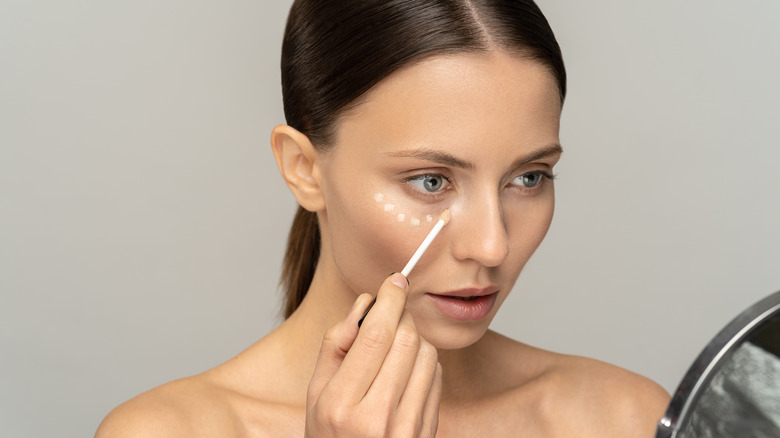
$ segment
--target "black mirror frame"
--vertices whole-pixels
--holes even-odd
[[[734,350],[757,329],[774,317],[780,316],[780,290],[766,297],[745,310],[722,329],[704,349],[693,363],[675,392],[664,416],[659,422],[655,438],[675,438],[680,430],[688,421],[693,407],[717,372],[724,364]]]

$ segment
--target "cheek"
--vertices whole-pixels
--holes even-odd
[[[330,203],[328,218],[332,257],[342,279],[357,293],[375,293],[382,281],[390,274],[401,270],[422,241],[434,222],[432,215],[423,208],[403,202],[401,198],[384,195],[376,190],[365,199],[357,200],[352,206],[349,199],[338,200],[338,205]]]
[[[511,247],[510,253],[523,260],[523,264],[528,260],[542,242],[551,224],[554,210],[554,197],[550,196],[532,203],[505,210],[507,233]]]

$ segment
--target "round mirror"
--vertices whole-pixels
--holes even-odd
[[[694,362],[674,394],[664,417],[659,423],[655,438],[756,437],[780,437],[780,292],[776,292],[753,305],[728,324],[706,347]]]

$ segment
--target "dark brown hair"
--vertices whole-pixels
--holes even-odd
[[[562,102],[566,92],[566,74],[559,46],[545,17],[532,0],[296,0],[291,7],[283,42],[281,67],[284,108],[287,124],[308,136],[318,150],[325,151],[334,144],[339,117],[352,106],[371,88],[390,74],[429,55],[460,52],[486,52],[492,50],[503,50],[538,61],[549,69],[557,83]],[[288,318],[301,303],[312,281],[320,250],[320,233],[316,215],[299,206],[289,235],[281,282],[285,292],[284,315]]]

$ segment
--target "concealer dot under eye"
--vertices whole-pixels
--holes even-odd
[[[429,214],[413,214],[406,211],[402,211],[397,205],[390,200],[382,193],[377,192],[373,196],[375,203],[387,214],[395,218],[396,221],[400,223],[407,223],[415,227],[426,224],[430,224],[434,222],[434,217]]]

